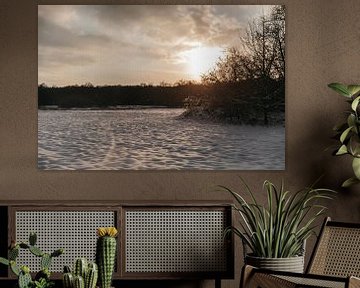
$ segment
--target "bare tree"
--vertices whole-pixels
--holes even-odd
[[[215,100],[225,106],[230,106],[234,103],[247,103],[246,110],[250,103],[255,111],[262,113],[264,125],[269,123],[269,114],[275,110],[279,111],[284,106],[285,60],[285,6],[281,5],[275,5],[268,14],[255,19],[249,23],[245,35],[241,37],[242,47],[238,48],[232,47],[225,50],[223,56],[218,60],[213,69],[202,75],[202,82],[205,84],[230,84],[231,89],[237,89],[240,93],[231,93],[234,97],[230,98],[231,103],[223,103],[230,100],[222,95],[217,96],[224,98]],[[247,85],[247,87],[256,86],[256,89],[252,89],[251,95],[242,89],[238,89],[241,86],[245,87],[244,81],[252,81],[256,85]]]

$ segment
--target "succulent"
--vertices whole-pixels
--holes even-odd
[[[38,288],[45,288],[52,287],[52,283],[50,280],[50,274],[51,274],[49,270],[53,257],[57,257],[64,253],[63,249],[58,249],[50,254],[43,252],[39,247],[35,246],[37,241],[37,235],[34,233],[30,233],[29,239],[29,243],[22,242],[18,243],[12,240],[8,253],[8,259],[0,257],[0,263],[9,266],[12,271],[18,278],[18,284],[19,288],[27,288],[31,287]],[[36,274],[34,282],[32,279],[30,274],[30,270],[28,266],[19,266],[16,262],[20,249],[28,250],[29,252],[38,257],[41,257],[41,270]]]
[[[74,272],[72,273],[69,266],[64,266],[64,271],[62,279],[63,279],[63,288],[95,288],[97,283],[98,275],[98,268],[96,264],[91,262],[89,264],[86,258],[78,258],[74,264]]]
[[[19,288],[28,288],[32,282],[32,279],[30,274],[30,270],[27,266],[23,266],[21,269],[21,270],[18,277],[18,284]]]
[[[77,288],[85,288],[85,285],[84,280],[82,276],[77,275],[77,276],[74,277],[73,284],[74,286],[72,287]]]
[[[111,286],[112,276],[114,269],[116,254],[116,248],[117,244],[116,243],[117,229],[114,227],[102,227],[97,229],[97,234],[99,237],[97,240],[96,255],[96,259],[99,270],[99,282],[101,288],[110,288]]]
[[[74,278],[73,274],[71,272],[70,268],[67,266],[64,267],[64,272],[62,277],[63,283],[63,287],[66,288],[73,288]]]
[[[96,286],[97,281],[98,277],[98,267],[96,263],[91,263],[88,265],[88,269],[86,273],[85,282],[85,288],[95,288]]]
[[[79,258],[75,261],[74,272],[75,276],[81,276],[84,280],[85,278],[86,272],[88,267],[88,263],[87,259],[83,258]]]

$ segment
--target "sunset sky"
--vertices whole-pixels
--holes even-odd
[[[201,73],[207,72],[221,55],[226,47],[240,46],[240,39],[246,28],[248,21],[267,12],[271,6],[259,5],[206,5],[106,5],[86,6],[38,5],[38,83],[45,83],[50,86],[60,86],[85,83],[90,82],[96,85],[130,84],[151,83],[156,85],[163,81],[173,83],[180,79],[189,80],[200,80]]]

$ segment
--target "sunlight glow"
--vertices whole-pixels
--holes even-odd
[[[187,65],[188,73],[196,80],[201,80],[201,74],[208,72],[215,64],[219,58],[223,53],[223,48],[217,47],[212,47],[204,46],[199,42],[195,47],[182,53],[182,57],[184,61]]]

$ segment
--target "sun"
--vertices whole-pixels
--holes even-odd
[[[208,72],[215,64],[219,58],[223,53],[223,49],[219,47],[213,47],[205,46],[198,42],[192,49],[183,52],[183,58],[186,65],[187,72],[196,80],[200,80],[202,74]]]

